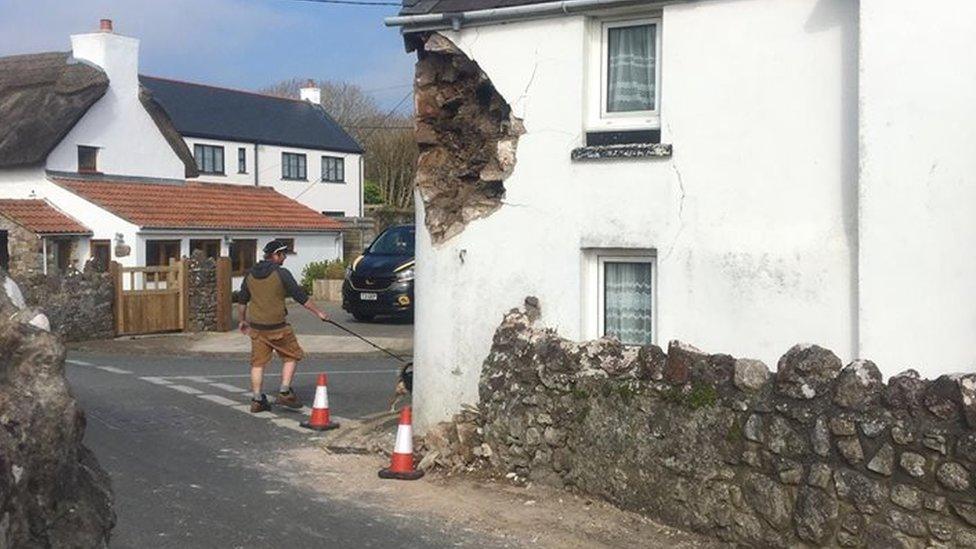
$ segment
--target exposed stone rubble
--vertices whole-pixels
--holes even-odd
[[[115,522],[109,479],[89,450],[81,444],[86,419],[70,392],[63,371],[65,352],[58,336],[43,329],[47,318],[36,309],[27,308],[17,285],[0,270],[0,428],[0,547],[73,547],[84,548],[107,547],[110,532]]]
[[[505,192],[504,181],[514,170],[518,137],[525,132],[521,121],[512,115],[510,107],[499,94],[483,71],[448,39],[441,34],[433,33],[426,36],[418,50],[415,81],[415,135],[420,152],[417,164],[415,183],[424,203],[426,224],[434,243],[444,242],[462,231],[470,221],[489,215],[501,207]]]
[[[187,331],[195,332],[208,331],[216,331],[218,326],[217,287],[217,268],[215,259],[206,257],[202,250],[196,250],[185,261],[187,262],[188,308]]]
[[[481,456],[472,456],[474,447],[450,443],[427,444],[432,451],[447,446],[449,457],[424,458],[459,469],[468,464],[487,467],[496,474],[542,482],[601,496],[623,507],[743,546],[792,547],[801,545],[855,547],[976,547],[976,432],[967,421],[972,415],[971,376],[944,376],[929,382],[911,371],[894,377],[885,386],[875,364],[859,360],[845,367],[830,350],[811,345],[796,345],[784,355],[772,376],[760,362],[713,354],[673,341],[667,354],[652,345],[635,352],[610,339],[578,343],[562,339],[554,331],[536,328],[526,312],[515,309],[504,317],[482,371],[479,411],[462,418],[466,431],[483,435],[472,439]],[[434,438],[450,438],[453,425],[439,427]]]

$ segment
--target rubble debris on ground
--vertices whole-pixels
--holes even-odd
[[[28,308],[17,284],[0,269],[0,428],[0,547],[107,547],[115,516],[112,505],[113,499],[109,478],[90,451],[81,443],[85,427],[85,418],[70,391],[64,373],[65,350],[59,336],[51,333],[48,319],[38,309]]]
[[[509,479],[526,479],[593,495],[667,523],[741,545],[779,547],[803,545],[855,547],[976,547],[976,374],[947,375],[930,382],[911,370],[883,382],[876,364],[858,360],[846,366],[831,351],[815,345],[798,345],[788,350],[772,373],[759,361],[708,353],[678,341],[671,342],[667,353],[653,345],[634,350],[609,339],[575,343],[537,326],[524,309],[506,314],[482,370],[479,405],[426,433],[424,466],[455,471],[478,468]]]

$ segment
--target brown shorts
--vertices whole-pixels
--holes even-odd
[[[263,330],[251,329],[249,334],[252,340],[251,351],[251,365],[255,367],[263,367],[271,361],[273,353],[277,353],[280,358],[285,361],[289,360],[300,361],[304,356],[304,352],[299,344],[291,326],[286,326],[282,328],[271,330]]]

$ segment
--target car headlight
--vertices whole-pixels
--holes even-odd
[[[353,272],[353,271],[352,267],[346,267],[345,272],[345,278],[348,279],[352,276]]]
[[[410,281],[414,279],[414,268],[410,268],[396,273],[398,283],[399,282],[403,282]]]

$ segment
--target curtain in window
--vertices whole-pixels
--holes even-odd
[[[608,83],[607,112],[645,111],[654,110],[655,82],[655,37],[656,27],[651,24],[625,27],[615,27],[608,29]]]
[[[604,331],[606,335],[615,337],[623,343],[640,345],[652,343],[652,276],[650,263],[606,262],[604,273]]]

